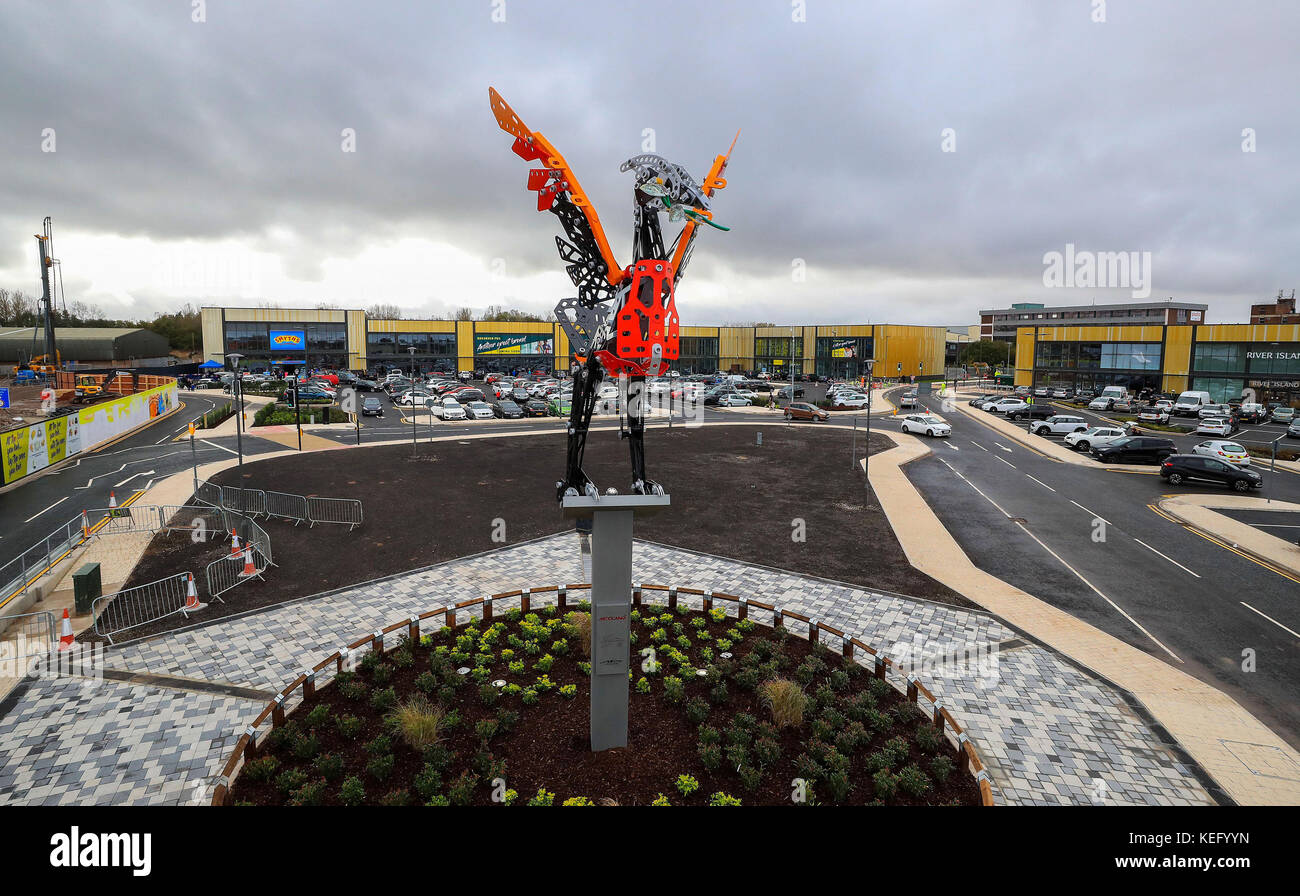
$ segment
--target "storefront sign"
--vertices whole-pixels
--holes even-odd
[[[857,357],[857,339],[851,339],[838,342],[832,344],[831,358],[839,358],[852,359]]]
[[[301,330],[270,330],[269,335],[271,350],[306,351],[305,332]]]
[[[1251,389],[1276,389],[1287,390],[1292,389],[1300,391],[1300,379],[1288,380],[1257,380],[1251,379],[1248,384]]]
[[[489,335],[475,335],[475,355],[553,355],[553,340],[550,334],[525,334],[519,335],[491,334]]]
[[[1300,352],[1249,351],[1246,354],[1248,359],[1274,360],[1300,360]]]

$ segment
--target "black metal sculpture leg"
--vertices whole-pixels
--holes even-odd
[[[577,371],[568,427],[568,447],[565,480],[557,483],[557,498],[562,499],[566,494],[595,496],[599,494],[598,489],[586,475],[582,468],[586,440],[603,373],[599,363],[594,357],[588,357],[586,364]]]
[[[635,494],[658,495],[664,494],[661,486],[646,476],[644,452],[645,411],[647,399],[644,377],[631,377],[628,382],[627,408],[629,445],[632,470],[632,490]]]

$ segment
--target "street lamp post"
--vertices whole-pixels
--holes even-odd
[[[864,486],[869,489],[869,464],[871,421],[871,410],[873,385],[872,380],[873,374],[874,358],[864,359],[867,377],[867,411],[866,442],[864,454]]]
[[[411,404],[412,416],[413,458],[416,457],[417,449],[417,437],[416,426],[417,420],[415,416],[415,373],[414,356],[416,349],[413,345],[407,347],[411,357]]]
[[[238,362],[244,356],[239,353],[230,353],[225,356],[228,362],[233,362],[234,366],[232,382],[232,393],[237,404],[236,410],[237,424],[237,442],[238,464],[242,482],[242,435],[243,413],[242,386]]]

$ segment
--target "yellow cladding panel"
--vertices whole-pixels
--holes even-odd
[[[874,352],[877,363],[876,374],[884,376],[943,375],[946,346],[946,327],[936,327],[894,325],[882,325],[875,328]]]
[[[715,337],[719,335],[719,327],[695,326],[681,326],[679,332],[679,336],[690,337]]]
[[[1164,327],[1160,325],[1126,325],[1122,326],[1035,327],[1022,327],[1017,330],[1018,336],[1028,331],[1031,341],[1036,328],[1039,341],[1096,342],[1161,342]]]
[[[1165,334],[1165,343],[1162,360],[1162,368],[1165,376],[1180,376],[1185,378],[1190,371],[1193,333],[1194,328],[1190,326],[1169,326]]]
[[[383,332],[404,333],[450,333],[455,332],[457,322],[449,320],[370,320],[368,323],[369,331],[379,333]]]
[[[340,309],[295,309],[273,308],[226,308],[225,313],[226,322],[309,323],[320,323],[325,322],[344,323],[346,312]]]
[[[751,365],[754,354],[754,329],[745,327],[722,327],[719,331],[719,348],[720,362],[724,359],[735,359],[732,363],[740,363],[744,366]],[[723,365],[723,370],[727,369],[727,365]]]
[[[570,350],[568,335],[560,324],[554,324],[553,329],[554,333],[555,365],[557,369],[568,369],[574,362]]]
[[[1014,361],[1016,366],[1015,379],[1015,385],[1033,385],[1033,368],[1034,338],[1032,328],[1018,328],[1017,333]]]
[[[1300,342],[1300,324],[1283,324],[1253,325],[1249,324],[1229,325],[1220,324],[1196,327],[1196,342]]]
[[[874,325],[823,325],[816,328],[818,335],[823,338],[836,337],[869,337],[873,335]]]
[[[516,334],[551,333],[555,326],[549,322],[479,322],[474,325],[477,332],[482,333],[499,333]]]
[[[223,362],[224,358],[223,331],[221,313],[221,308],[202,308],[201,313],[201,318],[203,353],[205,361]]]
[[[346,344],[348,348],[347,364],[349,370],[364,370],[368,365],[367,350],[366,325],[366,316],[364,312],[359,310],[348,310],[346,314]]]
[[[474,323],[470,321],[456,321],[457,351],[460,368],[465,369],[472,367],[474,352]]]

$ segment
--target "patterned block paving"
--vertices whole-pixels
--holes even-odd
[[[0,719],[0,805],[90,805],[197,804],[210,799],[215,780],[239,734],[259,705],[245,700],[104,681],[60,679],[32,681],[16,707]]]
[[[633,574],[639,581],[715,590],[773,603],[847,630],[898,659],[912,649],[919,675],[974,739],[989,770],[998,802],[1028,804],[1210,804],[1212,800],[1190,771],[1111,688],[1033,644],[998,653],[997,645],[1015,638],[1015,633],[984,615],[647,543],[636,543]],[[216,774],[236,735],[261,708],[251,702],[118,685],[88,690],[87,704],[51,705],[60,682],[35,686],[0,724],[0,800],[183,802],[178,789],[204,774]],[[460,560],[311,600],[110,651],[108,666],[140,672],[180,675],[273,690],[348,641],[414,613],[493,592],[584,580],[576,539],[567,534]],[[52,783],[47,759],[41,775],[19,776],[28,754],[14,751],[11,731],[53,753],[79,749],[104,737],[132,751],[105,772],[103,765],[63,766]],[[183,735],[166,733],[180,718]],[[178,707],[194,708],[194,714],[176,715]],[[117,723],[107,736],[98,732],[108,723]]]

